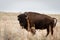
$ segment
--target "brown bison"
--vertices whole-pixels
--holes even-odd
[[[48,36],[49,32],[49,28],[51,28],[51,33],[53,36],[53,28],[56,26],[57,20],[56,18],[53,18],[47,15],[34,12],[24,12],[24,14],[22,14],[18,15],[18,19],[21,26],[27,30],[31,30],[31,32],[35,34],[35,29],[47,29],[47,35],[45,36]],[[34,26],[34,30],[33,28]]]

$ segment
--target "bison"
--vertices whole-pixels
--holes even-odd
[[[49,28],[51,28],[51,33],[53,36],[53,28],[56,26],[57,20],[56,18],[53,18],[47,15],[38,13],[36,12],[25,12],[22,14],[18,15],[18,20],[20,24],[22,27],[23,28],[27,29],[25,30],[30,30],[31,32],[35,34],[36,30],[35,32],[35,29],[47,29],[47,35],[45,36],[48,36],[49,32]],[[33,27],[34,27],[34,28],[33,29]]]

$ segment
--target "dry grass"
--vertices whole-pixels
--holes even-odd
[[[17,15],[19,15],[19,13],[17,14],[18,13],[13,14],[15,13],[12,14],[12,13],[7,14],[9,13],[2,13],[1,11],[0,16],[0,40],[60,40],[60,26],[59,28],[60,24],[59,26],[60,22],[60,15],[57,14],[56,16],[56,14],[52,15],[49,16],[56,17],[58,21],[56,27],[54,29],[54,35],[52,37],[50,33],[47,38],[46,36],[45,38],[46,32],[47,34],[46,30],[35,30],[37,31],[35,35],[33,35],[29,32],[27,32],[24,28],[23,30],[19,24],[18,20],[17,19]]]

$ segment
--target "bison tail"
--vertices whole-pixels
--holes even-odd
[[[56,18],[53,18],[54,22],[54,28],[56,26],[57,20]]]

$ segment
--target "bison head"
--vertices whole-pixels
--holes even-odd
[[[21,14],[19,15],[18,16],[18,20],[20,24],[23,28],[27,29],[27,25],[26,16],[25,14]]]

